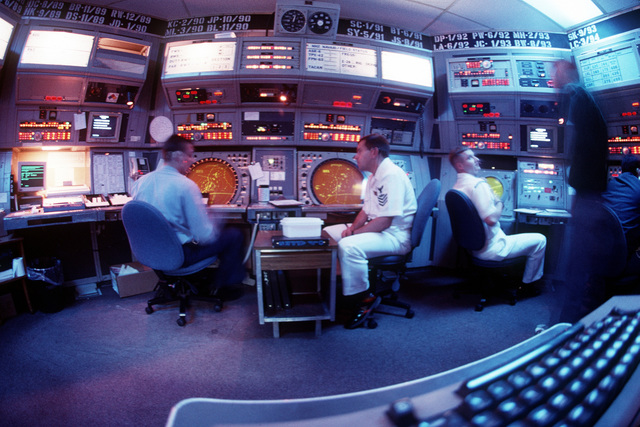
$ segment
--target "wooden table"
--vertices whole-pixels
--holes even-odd
[[[257,234],[254,245],[254,262],[256,274],[256,283],[258,302],[259,323],[272,322],[274,337],[279,337],[279,322],[316,321],[316,336],[320,336],[322,320],[335,321],[336,285],[337,243],[323,232],[323,237],[329,239],[328,246],[304,248],[273,248],[271,237],[283,235],[281,231],[260,230]],[[276,302],[273,298],[278,296],[278,288],[274,291],[273,287],[279,286],[274,281],[275,275],[267,272],[289,271],[287,270],[316,270],[316,284],[309,289],[300,289],[300,284],[294,283],[288,284],[286,288],[282,287],[282,301]],[[322,269],[329,269],[329,283],[323,286]]]

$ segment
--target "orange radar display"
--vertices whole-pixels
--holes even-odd
[[[361,203],[361,196],[363,177],[362,173],[355,164],[347,160],[339,159],[331,159],[325,161],[316,167],[311,178],[311,187],[316,200],[321,204],[357,204]]]
[[[199,186],[201,193],[209,195],[208,205],[224,205],[230,203],[236,194],[238,187],[238,177],[234,168],[227,161],[217,158],[206,158],[198,161],[193,164],[186,175]]]

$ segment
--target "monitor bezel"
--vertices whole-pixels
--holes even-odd
[[[19,161],[17,167],[17,173],[18,179],[16,180],[18,191],[22,193],[32,193],[46,190],[47,178],[47,161]],[[23,185],[22,174],[22,168],[25,166],[43,166],[43,182],[41,186],[31,187],[26,187]]]
[[[92,112],[94,111],[88,113],[87,124],[86,143],[116,143],[120,142],[120,133],[122,122],[123,113],[118,112]],[[103,115],[112,116],[117,118],[113,136],[103,137],[92,136],[95,118]]]

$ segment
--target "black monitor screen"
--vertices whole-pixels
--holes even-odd
[[[97,113],[93,112],[89,114],[89,117],[86,142],[118,142],[119,138],[122,113]]]
[[[556,129],[542,126],[528,126],[527,133],[528,151],[537,151],[556,152],[556,145],[555,130]]]
[[[18,172],[19,178],[18,183],[20,192],[32,192],[45,190],[46,182],[46,162],[19,162],[18,167]]]

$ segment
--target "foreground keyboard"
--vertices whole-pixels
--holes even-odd
[[[531,352],[498,368],[464,382],[457,392],[464,400],[453,409],[421,421],[410,416],[411,409],[395,403],[388,413],[396,425],[417,425],[421,427],[446,426],[593,426],[615,399],[636,368],[640,359],[640,312],[621,312],[614,310],[606,317],[586,328],[582,324],[578,324]],[[631,396],[633,400],[640,400],[639,396]]]

